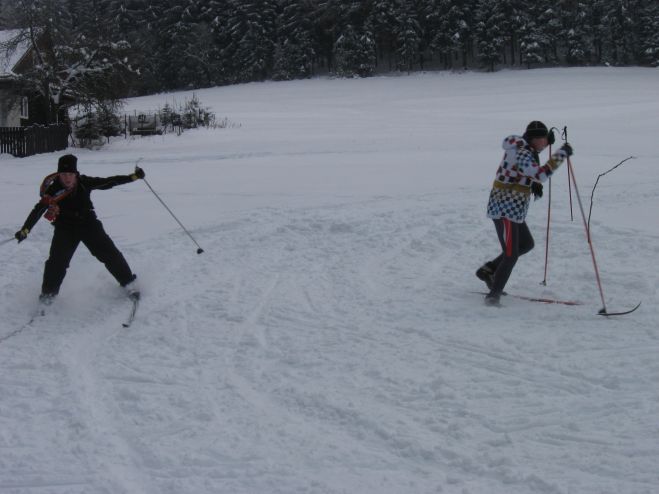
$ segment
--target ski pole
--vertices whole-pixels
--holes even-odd
[[[546,234],[545,253],[544,276],[543,281],[540,283],[546,287],[547,282],[548,260],[549,239],[550,235],[551,210],[552,190],[552,180],[549,176],[548,183],[548,200],[547,221]],[[549,141],[549,155],[552,156],[552,145],[555,139],[553,133],[554,129],[560,132],[559,128],[553,127],[548,131],[551,133],[551,138]]]
[[[547,222],[546,232],[545,253],[544,276],[542,283],[545,287],[547,283],[548,257],[549,240],[550,232],[551,210],[551,183],[552,185],[551,177],[549,177],[548,184],[548,199]],[[555,140],[552,138],[549,144],[549,155],[552,156],[552,142]],[[553,131],[556,127],[552,127],[549,132],[553,135]]]
[[[197,254],[203,253],[204,251],[198,243],[190,233],[181,222],[174,214],[171,210],[160,197],[145,178],[142,179],[154,195],[163,206],[176,221],[180,226],[183,230],[190,238],[198,248],[197,249]],[[139,162],[141,159],[137,161]],[[136,166],[137,169],[137,163]]]
[[[602,285],[598,268],[591,236],[587,222],[584,210],[578,189],[573,168],[570,157],[568,155],[567,159],[568,173],[569,177],[574,184],[575,193],[581,213],[589,247],[596,277],[596,279],[600,294],[603,307],[600,311],[600,314],[607,314],[606,306],[604,296]]]
[[[3,245],[17,239],[14,237],[13,237],[0,241],[0,245]]]
[[[550,234],[551,208],[551,178],[549,178],[548,183],[548,202],[547,219],[546,234],[545,253],[544,276],[543,281],[540,283],[546,287],[547,281],[548,259],[549,238]],[[551,148],[550,150],[550,156],[551,154]]]
[[[574,221],[573,207],[572,194],[571,182],[569,172],[568,174],[568,183],[569,199],[570,211],[571,221]],[[568,143],[567,142],[567,126],[564,126],[563,133],[562,135],[564,142]]]
[[[571,221],[574,221],[573,207],[572,194],[571,181],[568,173],[568,187],[569,195],[570,213]]]

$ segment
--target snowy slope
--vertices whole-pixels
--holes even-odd
[[[0,493],[239,493],[581,493],[659,493],[659,360],[658,193],[659,70],[594,68],[451,74],[444,73],[354,80],[325,79],[244,85],[195,91],[201,102],[240,127],[115,142],[99,151],[75,150],[83,173],[99,176],[129,172],[139,157],[151,184],[206,250],[202,256],[142,182],[93,193],[100,219],[139,276],[144,298],[133,328],[120,328],[130,307],[105,269],[82,247],[75,256],[56,305],[30,328],[0,343]],[[520,260],[507,288],[512,292],[579,300],[581,307],[552,306],[505,298],[503,309],[483,307],[474,270],[499,249],[493,226],[483,213],[500,154],[500,140],[535,118],[569,130],[578,185],[587,210],[595,177],[629,156],[636,157],[599,181],[590,225],[608,309],[626,309],[643,300],[640,310],[621,319],[597,316],[601,303],[575,197],[575,222],[570,221],[566,167],[559,170],[552,183],[552,224],[547,287],[542,287],[547,198],[533,204],[528,220],[537,248]],[[25,242],[2,245],[0,338],[21,326],[34,309],[52,232],[43,219]],[[36,201],[39,180],[53,169],[58,154],[22,159],[2,157],[0,236],[11,237]],[[190,93],[131,99],[128,110],[152,109]]]

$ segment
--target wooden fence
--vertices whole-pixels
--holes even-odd
[[[65,150],[68,146],[69,128],[67,124],[54,124],[45,126],[35,125],[28,127],[0,127],[0,153],[7,153],[17,157],[27,157],[35,154]]]

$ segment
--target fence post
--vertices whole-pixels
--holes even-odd
[[[18,156],[23,157],[27,156],[26,150],[25,134],[25,130],[22,128],[16,128],[16,134],[17,140],[16,142],[18,146]]]

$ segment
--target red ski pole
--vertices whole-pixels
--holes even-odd
[[[549,178],[548,183],[548,200],[547,221],[546,234],[545,253],[544,276],[543,280],[541,284],[546,286],[547,282],[548,260],[548,256],[549,240],[550,232],[551,210],[551,178]],[[551,154],[551,148],[550,150],[550,156]]]
[[[598,267],[596,260],[592,239],[588,226],[584,210],[578,189],[573,168],[570,157],[568,155],[567,159],[568,173],[568,177],[574,185],[575,192],[581,213],[589,247],[596,277],[596,279],[600,294],[603,307],[600,311],[600,314],[607,314],[607,313],[604,295]]]
[[[569,172],[568,174],[568,181],[569,199],[570,211],[571,221],[574,221],[573,207],[572,194],[571,182]],[[567,126],[565,126],[563,130],[563,132],[562,136],[564,141],[567,142]]]
[[[551,207],[551,176],[548,181],[548,200],[547,221],[546,234],[545,253],[544,276],[543,281],[540,283],[546,287],[547,282],[548,260],[549,237],[550,235]],[[554,139],[553,131],[555,127],[550,128],[551,139],[549,141],[549,155],[552,156],[552,146]]]

